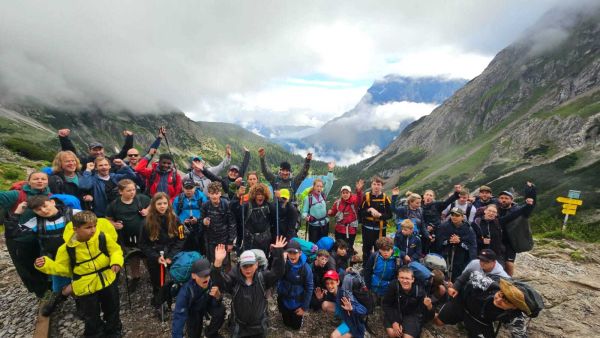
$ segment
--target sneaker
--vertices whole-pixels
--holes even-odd
[[[42,308],[41,313],[42,316],[47,317],[51,315],[59,304],[60,304],[66,300],[66,297],[64,296],[59,292],[60,293],[53,293],[50,298]]]

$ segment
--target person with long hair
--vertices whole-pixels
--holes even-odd
[[[81,168],[81,163],[76,154],[71,151],[60,151],[55,156],[52,162],[52,173],[49,177],[49,185],[50,191],[54,194],[68,194],[76,197],[80,200],[82,207],[84,204],[83,196],[87,193],[78,186],[82,177]]]
[[[260,183],[253,186],[250,190],[248,203],[243,206],[246,210],[244,222],[244,239],[243,241],[245,250],[256,249],[260,249],[268,255],[268,251],[271,240],[271,229],[276,222],[276,213],[274,205],[269,202],[270,196],[269,188],[264,183]]]
[[[182,250],[185,238],[184,229],[183,225],[179,224],[178,219],[174,212],[167,193],[159,192],[152,197],[146,220],[141,232],[139,245],[146,257],[148,270],[153,291],[153,296],[151,304],[156,308],[160,307],[161,301],[159,297],[159,293],[161,286],[161,264],[166,267],[171,264],[174,256]]]

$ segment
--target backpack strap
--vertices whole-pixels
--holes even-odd
[[[100,275],[102,283],[104,287],[104,280],[102,276],[102,272],[111,268],[107,266],[98,270],[87,273],[81,275],[75,274],[74,269],[77,266],[94,260],[102,254],[103,254],[109,257],[109,252],[108,252],[106,236],[104,232],[100,232],[98,238],[100,254],[90,258],[90,259],[79,262],[76,261],[75,247],[66,246],[67,253],[69,257],[71,272],[73,276],[73,280],[77,280],[84,276],[90,275],[96,273]]]
[[[176,214],[179,215],[183,210],[183,200],[185,196],[184,193],[180,193],[178,197],[178,202],[176,206]]]

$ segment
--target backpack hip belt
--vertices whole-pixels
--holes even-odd
[[[308,222],[310,226],[316,226],[314,227],[320,226],[318,227],[326,225],[328,222],[327,223],[328,218],[326,215],[325,217],[313,220]]]
[[[386,230],[387,227],[385,226],[381,227],[383,228],[378,227],[363,225],[363,228],[365,228],[369,230],[379,231],[380,230]]]

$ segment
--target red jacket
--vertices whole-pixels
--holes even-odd
[[[141,174],[146,180],[146,185],[149,189],[149,192],[152,197],[156,193],[158,185],[160,180],[160,176],[157,169],[158,165],[158,162],[153,162],[151,168],[147,166],[149,160],[145,157],[142,157],[135,168],[135,171]],[[171,203],[173,202],[174,198],[178,196],[182,191],[182,182],[181,177],[178,172],[173,175],[172,168],[169,172],[167,180],[168,184],[168,190],[167,194],[169,195]],[[153,182],[150,182],[153,172],[156,172]],[[173,176],[175,176],[175,182],[173,182]]]
[[[345,201],[340,198],[333,203],[332,208],[328,211],[328,215],[335,217],[338,213],[341,213],[341,219],[338,215],[336,218],[335,232],[339,233],[346,234],[346,228],[348,228],[348,234],[356,234],[358,226],[358,213],[362,200],[362,191],[357,190],[355,194],[353,194]],[[356,225],[353,226],[353,221]],[[346,225],[351,225],[351,226],[346,227]]]

